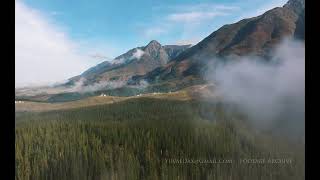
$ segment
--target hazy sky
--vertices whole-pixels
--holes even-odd
[[[177,44],[196,43],[223,25],[235,22],[241,19],[258,15],[274,7],[285,5],[286,0],[272,0],[268,1],[262,0],[187,0],[141,0],[137,1],[109,0],[16,0],[15,25],[15,42],[16,86],[36,85],[61,81],[79,74],[88,68],[100,62],[117,56],[134,47],[142,46],[155,39],[164,44]]]

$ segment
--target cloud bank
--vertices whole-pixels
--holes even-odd
[[[73,86],[69,87],[57,87],[51,88],[56,92],[54,93],[61,92],[73,92],[84,93],[93,92],[101,90],[110,90],[120,88],[125,86],[128,87],[138,89],[144,89],[148,87],[149,85],[148,81],[142,80],[137,84],[135,85],[128,85],[126,80],[105,81],[97,82],[89,85],[85,85],[86,79],[87,78],[81,77]],[[44,88],[40,91],[39,89],[38,92],[48,93],[50,90],[50,88]]]
[[[217,65],[207,73],[206,78],[211,82],[217,83],[217,91],[223,98],[226,102],[238,105],[255,123],[261,127],[266,127],[277,120],[286,120],[287,127],[300,124],[294,128],[302,127],[304,123],[305,107],[305,48],[304,43],[290,40],[285,40],[273,53],[273,58],[269,61],[264,60],[256,57],[245,57],[238,59],[234,59],[228,63]]]
[[[92,92],[100,90],[113,89],[122,87],[127,83],[124,81],[109,81],[97,82],[91,85],[89,85],[85,86],[84,83],[86,80],[85,78],[81,78],[80,80],[75,83],[76,84],[71,87],[67,88],[64,89],[65,92],[77,92],[81,93]]]
[[[65,33],[57,26],[49,20],[50,19],[34,9],[29,7],[20,1],[16,1],[15,6],[15,86],[18,87],[33,85],[41,85],[61,81],[79,74],[91,66],[90,60],[88,60],[89,56],[81,55],[77,52],[77,47],[76,43],[69,39],[66,33]]]

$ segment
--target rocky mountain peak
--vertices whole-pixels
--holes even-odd
[[[150,52],[154,51],[158,51],[162,46],[158,41],[154,40],[153,40],[149,42],[147,46],[145,46],[144,51]]]
[[[158,41],[154,40],[151,40],[148,44],[147,46],[152,46],[156,45],[157,46],[161,46],[161,45]]]
[[[156,60],[161,62],[161,64],[165,64],[168,60],[169,58],[167,54],[162,46],[158,41],[154,40],[151,40],[148,45],[144,47],[143,51],[148,54],[153,58]]]
[[[300,14],[305,8],[305,0],[290,0],[283,6],[286,8],[288,8],[294,11],[295,13]]]

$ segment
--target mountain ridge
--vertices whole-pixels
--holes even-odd
[[[181,52],[190,47],[190,45],[166,45],[162,46],[159,42],[155,40],[151,40],[146,46],[137,47],[130,50],[123,54],[118,56],[111,61],[105,61],[95,66],[90,68],[84,72],[80,75],[70,78],[66,85],[73,85],[81,80],[84,80],[84,85],[88,85],[101,82],[102,81],[107,81],[114,80],[125,81],[129,80],[133,76],[142,75],[158,67],[163,66],[173,58],[180,54]]]
[[[164,81],[177,78],[183,78],[190,75],[196,76],[200,76],[209,60],[213,58],[220,58],[235,57],[253,55],[267,58],[272,49],[284,39],[289,37],[294,38],[298,38],[304,40],[304,0],[290,0],[282,7],[276,7],[266,12],[259,16],[241,20],[235,23],[225,25],[212,33],[197,44],[186,50],[181,53],[176,57],[170,63],[163,67],[159,67],[143,76],[139,79],[145,79],[151,82],[156,83],[160,81]]]

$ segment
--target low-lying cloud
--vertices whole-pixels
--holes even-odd
[[[80,80],[76,82],[73,86],[66,89],[66,91],[71,92],[78,92],[82,93],[99,91],[100,90],[113,89],[123,87],[125,84],[126,86],[126,81],[106,81],[98,82],[88,85],[84,85],[84,84],[86,80],[85,78],[81,78]]]
[[[136,51],[135,51],[130,59],[139,59],[143,56],[144,52],[143,50],[137,48]]]
[[[42,94],[51,94],[68,93],[72,92],[83,93],[87,93],[94,92],[102,90],[110,90],[125,87],[133,88],[142,90],[146,88],[150,85],[147,81],[143,80],[139,81],[140,82],[134,85],[128,85],[127,81],[123,80],[103,81],[90,84],[86,84],[87,79],[83,77],[78,80],[71,86],[62,86],[62,84],[58,84],[47,86],[41,86],[43,87],[38,86],[33,88],[20,88],[16,89],[16,95],[25,96],[32,96]]]
[[[219,64],[205,76],[209,81],[217,84],[217,91],[227,103],[236,104],[249,115],[250,119],[253,119],[256,124],[263,126],[267,126],[273,121],[279,119],[285,119],[290,121],[289,126],[297,121],[303,124],[305,109],[305,48],[304,43],[291,40],[286,40],[276,48],[270,61],[254,57],[245,57],[238,59],[233,59],[233,61],[229,61],[225,64]]]
[[[121,58],[114,59],[111,61],[109,62],[112,64],[120,64],[127,63],[135,59],[139,60],[143,55],[145,52],[142,50],[138,48],[136,48],[132,55],[133,56],[131,56],[128,58],[121,57]]]
[[[105,81],[97,82],[89,85],[85,85],[86,78],[81,78],[80,80],[75,83],[72,87],[69,87],[64,90],[67,92],[77,92],[82,93],[93,92],[101,90],[110,90],[119,88],[124,87],[129,87],[137,89],[144,89],[148,87],[149,85],[148,81],[142,80],[137,84],[135,85],[129,85],[128,86],[127,81],[123,80]]]

